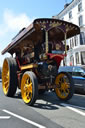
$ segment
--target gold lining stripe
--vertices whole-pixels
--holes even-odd
[[[29,65],[21,66],[21,70],[30,69],[39,67],[38,66],[38,64],[27,64]]]

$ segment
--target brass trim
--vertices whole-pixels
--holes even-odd
[[[46,31],[46,53],[48,53],[48,31]]]
[[[36,68],[38,67],[38,64],[29,64],[27,65],[19,67],[21,68],[21,70],[29,69]]]

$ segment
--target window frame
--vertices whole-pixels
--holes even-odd
[[[79,53],[77,51],[75,54],[76,64],[79,64]]]
[[[82,2],[78,4],[78,12],[81,12],[82,10]]]
[[[72,11],[70,11],[69,14],[69,19],[73,18],[72,17]]]
[[[85,33],[84,32],[80,32],[80,45],[85,45]]]
[[[81,14],[78,18],[79,26],[82,26],[83,24],[83,16]]]
[[[85,56],[85,51],[81,51],[81,64],[84,65],[85,65],[85,57],[84,54]]]

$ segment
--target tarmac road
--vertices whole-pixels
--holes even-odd
[[[34,103],[34,107],[30,107],[25,104],[21,98],[20,91],[17,91],[16,95],[12,98],[4,96],[2,89],[2,84],[0,81],[0,128],[10,128],[8,127],[17,128],[85,128],[85,95],[82,95],[76,94],[72,97],[73,98],[66,103],[63,103],[58,100],[55,94],[56,93],[47,92],[43,95],[39,96],[39,97],[35,104]]]

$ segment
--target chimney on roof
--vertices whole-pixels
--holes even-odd
[[[64,6],[65,9],[68,5],[69,7],[69,3],[66,3]]]

